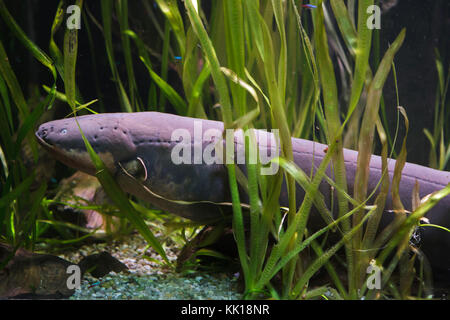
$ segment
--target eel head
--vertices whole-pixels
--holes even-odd
[[[115,174],[118,169],[118,163],[129,160],[135,156],[136,148],[130,135],[129,130],[121,125],[120,116],[112,114],[105,115],[92,115],[52,121],[42,124],[36,132],[36,136],[40,144],[51,154],[57,159],[70,167],[80,170],[92,175],[95,175],[95,168],[86,149],[80,130],[81,129],[87,139],[112,174]]]

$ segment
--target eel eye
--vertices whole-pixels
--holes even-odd
[[[67,128],[66,130],[65,128],[61,130],[60,133],[64,135],[67,134]]]
[[[142,182],[146,181],[148,176],[147,173],[147,169],[143,160],[139,157],[135,159],[127,162],[123,164],[121,164],[122,169],[128,174],[140,181]]]

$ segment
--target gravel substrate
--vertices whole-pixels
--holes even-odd
[[[59,257],[77,263],[85,256],[106,251],[130,268],[127,273],[111,273],[99,279],[93,277],[88,274],[84,276],[81,285],[70,298],[77,300],[151,299],[177,300],[186,299],[202,300],[207,299],[218,300],[241,299],[242,295],[237,292],[237,279],[234,275],[197,273],[184,276],[162,267],[158,262],[162,259],[151,248],[146,250],[146,242],[139,234],[135,234],[122,241],[114,241],[110,243],[97,243],[85,246],[74,252],[66,252]],[[165,248],[169,260],[175,262],[179,248]],[[152,259],[149,260],[143,257],[144,254]]]
[[[221,300],[240,299],[241,295],[236,292],[236,280],[228,277],[219,277],[206,274],[199,274],[188,277],[183,277],[173,273],[162,275],[157,274],[141,276],[117,274],[112,273],[99,280],[89,277],[84,279],[81,286],[69,299],[79,300],[108,299],[106,300],[137,299],[166,300]]]

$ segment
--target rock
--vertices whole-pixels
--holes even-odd
[[[74,289],[69,289],[67,285],[68,276],[72,275],[67,273],[67,268],[74,263],[52,255],[32,253],[23,249],[18,249],[4,268],[0,270],[0,298],[28,298],[39,299],[52,298],[50,299],[69,297],[74,293]],[[13,254],[13,248],[8,245],[0,243],[0,264]]]
[[[0,299],[16,298],[29,299],[55,299],[66,298],[72,295],[76,291],[73,289],[69,289],[67,284],[69,278],[74,272],[67,273],[68,267],[76,264],[56,256],[47,254],[39,254],[30,252],[24,249],[19,249],[13,254],[13,247],[6,244],[0,243],[0,264],[10,258],[5,267],[0,270]],[[126,266],[107,252],[96,253],[82,259],[78,265],[81,271],[80,276],[82,277],[86,272],[90,272],[93,277],[101,277],[112,271],[117,272],[128,270]]]
[[[102,277],[112,271],[116,272],[120,272],[128,270],[127,266],[112,256],[107,252],[103,252],[91,255],[82,259],[79,263],[82,273],[89,272],[92,276],[97,278]]]
[[[176,271],[181,273],[185,266],[189,266],[197,258],[201,259],[201,265],[207,265],[211,263],[219,262],[220,259],[207,256],[197,256],[197,252],[201,249],[206,249],[214,251],[230,259],[225,262],[226,269],[234,270],[239,268],[237,247],[234,238],[233,233],[231,228],[220,224],[219,225],[209,226],[205,226],[191,241],[187,242],[177,257],[177,262]]]
[[[69,204],[70,205],[58,205],[58,218],[81,226],[90,229],[100,228],[105,229],[103,218],[101,214],[94,210],[76,209],[75,206],[85,206],[91,203],[102,203],[95,201],[98,197],[101,202],[105,198],[99,194],[103,193],[103,189],[97,179],[84,173],[78,171],[68,178],[61,180],[60,185],[60,190],[55,197],[56,201]]]

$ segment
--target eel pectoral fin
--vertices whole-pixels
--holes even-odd
[[[119,167],[128,175],[143,183],[147,180],[148,176],[147,168],[142,158],[138,157],[137,158],[126,162],[122,163],[119,162]]]

